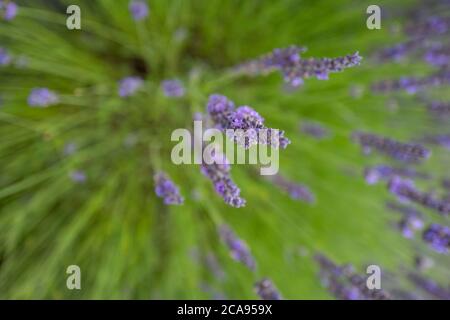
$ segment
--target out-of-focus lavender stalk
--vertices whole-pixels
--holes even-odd
[[[31,107],[46,107],[54,105],[58,103],[59,101],[59,97],[52,91],[47,88],[34,88],[31,92],[28,98],[28,105]]]
[[[426,143],[438,145],[445,148],[450,150],[450,134],[440,134],[436,135],[427,135],[421,140]]]
[[[407,56],[413,53],[418,49],[423,47],[425,42],[423,38],[417,39],[412,39],[384,49],[377,53],[376,57],[379,61],[383,62],[389,60],[399,61],[403,59]]]
[[[300,125],[300,131],[310,136],[320,140],[325,138],[329,136],[330,134],[328,130],[322,125],[318,123],[309,121],[302,121]]]
[[[126,77],[119,81],[119,96],[122,97],[126,97],[134,95],[135,92],[143,85],[143,81],[140,77],[134,76],[129,76],[131,77]]]
[[[83,171],[79,170],[75,170],[71,172],[70,173],[69,175],[72,181],[78,183],[84,183],[87,179],[86,175]]]
[[[440,253],[448,253],[450,249],[450,228],[442,225],[436,224],[431,224],[423,233],[423,240],[430,245],[431,248]]]
[[[386,80],[376,83],[372,86],[372,90],[375,92],[385,93],[383,92],[405,91],[410,94],[414,94],[427,88],[446,85],[450,84],[450,70],[445,70],[445,69],[426,77],[421,78],[415,77],[403,77],[399,79],[395,80]]]
[[[437,199],[431,194],[419,191],[416,188],[413,181],[408,179],[403,179],[399,177],[395,176],[390,181],[388,185],[389,190],[392,194],[396,195],[399,200],[404,202],[409,201],[419,204],[423,206],[434,210],[439,213],[443,215],[448,215],[450,212],[450,202],[444,199]]]
[[[372,289],[367,288],[366,279],[356,273],[351,265],[347,265],[339,266],[322,254],[319,254],[314,257],[320,268],[320,275],[322,282],[327,288],[337,299],[350,300],[382,300],[391,299],[388,293],[381,289]]]
[[[168,97],[180,97],[184,96],[185,92],[182,82],[176,79],[172,79],[174,80],[165,80],[161,83],[161,87],[165,96]]]
[[[235,233],[231,229],[228,225],[221,225],[219,228],[219,234],[222,240],[230,250],[231,257],[237,261],[242,263],[252,271],[256,269],[256,263],[246,243],[237,237]]]
[[[0,66],[5,66],[10,64],[12,60],[11,57],[8,52],[4,48],[0,47]]]
[[[438,101],[432,101],[428,103],[427,108],[428,112],[433,115],[437,117],[446,117],[450,116],[450,102]]]
[[[433,281],[422,276],[418,274],[412,273],[410,275],[409,273],[409,278],[415,285],[417,287],[421,289],[433,297],[433,298],[441,300],[450,300],[450,290],[442,287]]]
[[[450,46],[439,43],[439,44],[435,45],[426,52],[424,56],[424,60],[430,64],[439,67],[449,66],[450,64]]]
[[[424,20],[419,22],[415,21],[407,26],[405,29],[406,34],[412,37],[419,38],[424,37],[428,37],[438,35],[442,35],[446,33],[450,30],[450,17],[431,16]]]
[[[288,193],[292,199],[304,201],[308,203],[315,203],[315,197],[313,193],[309,189],[307,186],[289,181],[280,175],[274,175],[267,178],[270,180],[277,186],[281,189]]]
[[[207,108],[207,112],[217,128],[228,133],[233,132],[231,137],[237,143],[247,149],[256,144],[266,144],[276,148],[280,147],[284,149],[291,142],[284,136],[284,132],[269,128],[264,125],[264,119],[253,108],[246,106],[235,108],[234,102],[222,95],[214,94],[209,97]]]
[[[263,300],[282,300],[282,298],[280,294],[276,288],[275,287],[271,280],[265,278],[260,281],[258,281],[255,285],[255,290],[259,297]]]
[[[145,19],[149,14],[149,9],[148,5],[145,1],[141,0],[131,0],[129,4],[129,10],[132,16],[135,21],[141,21]]]
[[[164,172],[158,172],[154,175],[155,191],[156,195],[164,200],[164,204],[169,205],[181,205],[184,201],[183,197],[180,194],[178,186],[175,185]]]
[[[426,174],[417,172],[415,169],[409,168],[405,168],[395,167],[384,165],[378,165],[376,166],[369,167],[364,170],[364,174],[366,182],[371,185],[375,184],[381,180],[386,181],[390,180],[393,176],[397,176],[413,178],[423,178],[425,179],[430,177]]]
[[[385,154],[397,160],[408,162],[415,162],[424,159],[429,158],[431,152],[420,144],[403,143],[384,137],[379,136],[374,134],[361,132],[354,132],[351,137],[363,147],[365,153],[370,153],[372,149],[374,149],[381,153]]]
[[[205,176],[209,178],[214,185],[216,191],[224,200],[228,205],[232,206],[237,208],[245,206],[246,202],[240,195],[240,190],[231,178],[230,173],[231,168],[224,154],[216,150],[212,156],[210,164],[204,162],[201,166],[201,171]]]
[[[18,11],[18,6],[13,2],[9,0],[0,0],[0,18],[2,18],[7,21],[13,20],[16,16]]]
[[[261,57],[239,65],[235,70],[239,73],[251,75],[266,74],[272,71],[277,70],[281,72],[285,81],[293,87],[297,87],[303,83],[303,79],[314,77],[320,80],[327,80],[329,73],[339,72],[346,68],[352,67],[358,65],[362,59],[358,52],[341,57],[333,58],[312,58],[304,59],[300,57],[300,54],[307,50],[302,47],[293,46],[286,48],[276,48],[272,52]]]

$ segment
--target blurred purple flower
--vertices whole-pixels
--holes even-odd
[[[397,160],[408,162],[415,162],[420,160],[430,158],[431,152],[420,144],[415,144],[403,143],[387,138],[375,135],[376,134],[366,133],[357,131],[352,134],[352,138],[362,146],[365,153],[370,153],[372,149],[376,149],[376,150],[389,156]]]
[[[258,296],[263,300],[282,300],[282,298],[280,294],[276,288],[275,287],[271,280],[265,278],[260,281],[258,281],[255,285],[255,290]]]
[[[3,19],[7,21],[13,20],[17,14],[18,8],[18,7],[14,2],[7,0],[0,0],[0,17],[3,16]]]
[[[450,134],[440,134],[438,135],[426,135],[423,139],[424,142],[426,143],[438,145],[445,148],[450,150]]]
[[[365,169],[364,174],[366,182],[371,185],[376,183],[380,181],[380,180],[387,181],[393,177],[393,176],[397,176],[413,178],[428,178],[428,175],[420,173],[415,170],[411,168],[405,168],[395,167],[384,165],[378,165],[370,167]]]
[[[300,131],[308,135],[317,139],[323,139],[329,136],[329,131],[322,125],[318,123],[309,121],[302,121],[300,125]]]
[[[181,205],[184,201],[183,197],[180,194],[179,189],[169,178],[164,172],[159,172],[154,175],[155,191],[156,195],[164,200],[164,204],[169,205]]]
[[[34,88],[28,97],[28,105],[31,107],[46,107],[57,104],[59,100],[58,96],[47,88]]]
[[[274,184],[289,194],[292,199],[304,201],[308,203],[315,203],[315,197],[313,193],[309,189],[309,188],[304,185],[288,181],[283,176],[279,175],[275,175],[268,178],[274,183]]]
[[[435,46],[427,51],[424,56],[425,61],[432,65],[440,67],[450,65],[450,46],[444,46],[441,44],[437,46]]]
[[[430,245],[431,248],[440,253],[448,253],[450,248],[450,228],[442,225],[436,224],[431,224],[423,233],[423,240]]]
[[[174,79],[176,80],[167,80],[163,81],[161,85],[162,87],[163,92],[166,97],[180,97],[184,96],[185,92],[185,90],[181,81]]]
[[[11,58],[11,57],[6,50],[6,49],[0,47],[0,66],[5,66],[10,64],[12,59]]]
[[[131,96],[143,85],[143,81],[140,77],[134,76],[129,76],[131,77],[126,77],[119,81],[119,96],[122,97],[126,97]]]
[[[145,19],[149,14],[149,9],[148,5],[145,1],[137,0],[131,0],[129,4],[129,10],[135,21],[140,21]]]
[[[433,281],[422,276],[418,274],[414,274],[412,273],[408,275],[409,279],[415,284],[415,286],[423,290],[433,297],[437,299],[444,300],[450,300],[450,290],[447,288],[442,287]]]
[[[256,266],[256,263],[246,243],[237,237],[235,233],[231,230],[229,226],[225,225],[221,225],[218,231],[220,236],[222,240],[226,245],[229,248],[232,258],[237,261],[242,263],[251,270],[255,270]]]
[[[450,116],[450,102],[438,101],[432,101],[428,103],[427,108],[428,112],[438,117],[446,117]]]
[[[78,183],[83,183],[85,182],[87,178],[85,173],[83,171],[79,170],[75,170],[69,173],[71,174],[69,175],[72,181]]]

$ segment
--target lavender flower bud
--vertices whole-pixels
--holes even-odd
[[[212,164],[207,164],[206,162],[201,165],[201,172],[214,184],[215,190],[224,200],[228,205],[232,206],[237,208],[245,206],[246,201],[240,195],[240,190],[233,181],[230,176],[230,172],[231,168],[225,156],[221,152],[216,151],[213,156],[213,159],[210,159]]]
[[[71,180],[77,183],[83,183],[85,182],[87,178],[85,173],[84,172],[79,170],[75,170],[75,171],[70,172],[69,177],[70,175]]]
[[[431,224],[423,233],[423,240],[430,245],[431,248],[440,253],[448,253],[450,248],[450,228],[437,224]]]
[[[31,107],[46,107],[57,104],[59,100],[58,96],[47,88],[36,88],[31,91],[31,92],[28,98],[28,105]]]
[[[143,85],[143,81],[140,77],[132,76],[130,77],[126,77],[119,81],[119,96],[122,97],[126,97],[131,96]]]
[[[221,225],[219,228],[219,234],[222,240],[229,249],[232,258],[241,263],[242,263],[251,270],[255,270],[256,266],[256,263],[246,243],[237,237],[235,233],[226,225]]]
[[[2,16],[4,20],[9,21],[14,19],[17,14],[18,8],[18,7],[14,2],[7,0],[0,0],[0,19]]]
[[[301,184],[290,182],[280,175],[274,175],[276,176],[269,177],[275,185],[289,194],[292,199],[304,201],[308,203],[315,203],[315,197],[313,193],[309,189],[307,186]]]
[[[385,154],[397,160],[408,162],[412,162],[417,161],[428,158],[431,154],[429,150],[418,144],[413,144],[403,143],[387,138],[368,133],[356,132],[352,134],[352,138],[356,141],[363,147],[365,152],[368,153],[373,149]]]
[[[149,14],[149,8],[146,2],[145,1],[135,0],[131,0],[129,4],[129,10],[135,21],[140,21],[145,19]]]
[[[275,287],[271,280],[265,278],[260,281],[258,281],[255,285],[255,290],[259,297],[263,300],[282,300],[282,298],[280,294],[276,288]]]
[[[430,194],[422,192],[416,189],[413,181],[395,176],[390,181],[388,186],[391,193],[397,196],[400,201],[411,201],[434,210],[443,215],[448,215],[450,212],[450,202],[444,199],[442,200],[437,199]]]
[[[164,204],[169,205],[181,205],[184,201],[183,197],[180,194],[179,189],[170,179],[164,172],[159,172],[154,175],[155,188],[155,192],[157,196],[164,199]]]
[[[162,82],[162,89],[166,97],[180,97],[184,96],[185,92],[184,88],[180,80],[166,80]]]
[[[12,59],[11,58],[11,57],[5,49],[0,47],[0,66],[5,66],[10,64]]]
[[[301,131],[302,132],[310,136],[320,140],[325,138],[329,136],[329,133],[327,129],[318,123],[306,121],[302,121],[300,129]]]

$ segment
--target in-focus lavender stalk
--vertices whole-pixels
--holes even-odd
[[[120,97],[126,97],[134,95],[138,89],[140,89],[143,84],[143,80],[139,77],[135,76],[129,76],[131,77],[126,77],[119,81],[119,88],[118,92]]]
[[[320,276],[323,284],[337,299],[350,300],[383,300],[390,299],[390,295],[382,289],[369,289],[366,284],[366,280],[363,276],[356,274],[352,265],[345,265],[339,266],[322,254],[319,254],[314,257],[320,268]]]
[[[163,92],[166,97],[180,97],[184,96],[185,92],[182,82],[176,79],[172,80],[167,80],[163,81],[161,85]]]
[[[362,146],[365,153],[370,153],[374,149],[381,153],[385,154],[397,160],[408,162],[415,162],[420,160],[430,158],[431,152],[420,144],[403,143],[394,140],[369,133],[361,132],[354,132],[351,137]]]
[[[433,249],[437,252],[442,253],[449,253],[450,247],[450,228],[442,225],[436,224],[431,224],[423,233],[423,240]]]
[[[416,77],[403,77],[399,79],[395,80],[386,80],[376,83],[372,86],[372,90],[375,92],[385,93],[383,92],[405,91],[410,94],[415,94],[427,88],[434,87],[442,86],[450,84],[450,70],[442,70],[429,76],[420,78]]]
[[[59,99],[57,95],[52,91],[47,88],[34,88],[28,97],[28,105],[31,107],[46,107],[54,105],[58,103]]]
[[[397,176],[413,178],[421,178],[425,179],[430,177],[426,174],[417,172],[415,169],[409,168],[394,167],[385,165],[378,165],[369,167],[364,170],[364,174],[366,182],[371,185],[375,184],[381,180],[386,181],[390,180],[393,176]]]
[[[242,64],[236,68],[237,72],[250,75],[265,74],[278,69],[282,74],[286,83],[290,84],[293,87],[297,87],[302,84],[304,79],[314,77],[320,80],[327,80],[329,73],[339,72],[346,68],[352,67],[358,65],[362,59],[358,52],[341,57],[333,58],[315,58],[301,59],[300,54],[307,50],[303,47],[292,46],[287,48],[276,48],[272,52],[261,57]]]
[[[443,300],[450,300],[450,290],[442,287],[433,281],[415,273],[412,273],[408,275],[409,279],[415,284],[415,286],[421,289],[433,297],[433,298]]]
[[[72,181],[78,183],[84,183],[87,179],[85,172],[80,170],[75,170],[71,172],[70,172],[69,176]]]
[[[245,148],[249,148],[256,144],[266,144],[276,148],[280,147],[284,149],[291,142],[284,135],[284,131],[279,131],[271,128],[267,128],[264,124],[264,120],[253,108],[246,106],[235,108],[234,102],[222,95],[214,94],[209,97],[207,107],[207,111],[216,128],[228,133],[233,129],[231,138],[237,143]]]
[[[309,203],[315,203],[315,197],[313,193],[309,189],[307,186],[289,181],[280,175],[274,175],[274,176],[267,177],[277,186],[281,189],[288,193],[292,199],[296,200],[300,200]]]
[[[8,52],[4,48],[0,47],[0,66],[5,66],[10,64],[12,60],[11,57]]]
[[[208,160],[211,164],[207,164],[205,161],[201,166],[201,172],[214,184],[215,190],[224,200],[228,205],[232,206],[237,208],[245,206],[246,202],[240,195],[240,190],[231,178],[230,173],[231,168],[229,163],[226,158],[225,155],[216,150],[217,151],[213,154],[213,158]]]
[[[328,130],[322,125],[318,123],[309,121],[302,121],[300,125],[300,131],[304,133],[319,140],[328,137],[330,134]]]
[[[9,0],[0,0],[0,18],[2,18],[7,21],[13,20],[16,16],[18,11],[18,6],[13,2]]]
[[[181,205],[184,201],[183,197],[180,194],[178,186],[172,181],[170,179],[167,174],[163,172],[159,172],[154,175],[155,191],[156,195],[164,200],[164,204],[169,205]]]
[[[261,279],[263,280],[258,281],[255,285],[255,290],[259,297],[263,300],[282,300],[282,298],[280,294],[272,282],[272,281],[266,278]]]
[[[131,0],[129,4],[129,10],[132,16],[135,21],[141,21],[145,19],[149,14],[149,9],[148,5],[145,1],[141,0]]]
[[[416,188],[413,181],[408,179],[403,179],[395,175],[390,181],[388,185],[389,190],[392,194],[396,195],[399,200],[404,202],[409,201],[419,204],[423,206],[434,210],[439,213],[443,215],[448,215],[450,212],[450,202],[445,199],[438,199],[431,194],[419,191]]]
[[[242,263],[252,271],[256,269],[256,263],[246,243],[237,237],[235,233],[231,229],[228,225],[221,225],[218,231],[221,238],[230,251],[231,257],[237,261]]]

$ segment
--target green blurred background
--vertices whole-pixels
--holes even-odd
[[[313,255],[320,251],[339,263],[352,263],[364,274],[366,264],[376,264],[400,278],[405,269],[412,268],[414,255],[425,246],[419,240],[406,240],[391,224],[399,216],[386,210],[384,201],[391,199],[384,185],[367,186],[361,173],[367,165],[388,162],[376,155],[367,158],[349,138],[353,130],[366,130],[405,141],[434,127],[420,103],[404,94],[397,95],[395,108],[390,107],[392,97],[373,95],[368,88],[373,82],[408,74],[425,75],[431,69],[423,63],[377,64],[371,57],[377,50],[403,40],[402,32],[394,32],[404,19],[401,15],[414,1],[376,1],[383,9],[382,30],[368,30],[366,9],[373,1],[282,0],[278,1],[238,0],[150,0],[150,17],[143,22],[134,22],[128,10],[129,0],[63,1],[16,1],[20,12],[14,21],[0,23],[0,45],[26,60],[25,67],[0,68],[0,168],[0,299],[67,299],[208,299],[217,296],[238,299],[256,299],[253,283],[266,275],[287,299],[332,299],[321,285]],[[306,184],[316,194],[317,202],[312,205],[294,200],[255,172],[251,165],[233,166],[232,175],[247,201],[246,207],[237,209],[226,206],[196,165],[175,167],[170,160],[170,134],[175,128],[192,127],[192,113],[204,110],[208,96],[213,93],[225,94],[237,103],[253,106],[265,119],[269,126],[284,129],[293,143],[280,153],[280,173],[293,181]],[[309,47],[303,57],[335,57],[359,51],[364,59],[361,65],[330,76],[330,81],[306,80],[303,88],[294,92],[285,92],[280,74],[254,78],[228,76],[228,68],[277,48],[292,44]],[[227,223],[247,242],[258,264],[257,272],[253,273],[230,258],[227,248],[220,242],[216,230],[219,223]],[[152,175],[157,168],[166,171],[179,186],[186,200],[184,205],[167,207],[155,196]],[[33,87],[47,87],[61,94],[61,104],[44,109],[27,107],[27,96]],[[117,80],[130,75],[145,76],[145,89],[131,99],[121,99],[117,93]],[[333,133],[331,138],[319,142],[300,133],[299,124],[303,119],[322,122]],[[160,81],[178,77],[186,87],[186,97],[168,100],[160,91]],[[449,155],[440,149],[433,150],[433,157],[419,169],[442,175],[448,170]],[[77,3],[81,9],[82,31],[66,29],[66,6]],[[74,264],[81,267],[82,290],[66,289],[66,267]],[[438,262],[431,272],[436,281],[448,280],[448,258],[429,253]],[[223,274],[214,274],[203,261],[211,253],[216,257]],[[72,170],[83,170],[88,178],[84,184],[76,184],[68,177]],[[68,143],[75,143],[79,149],[72,156],[65,156],[63,150]],[[425,189],[436,187],[438,180],[433,180],[421,185]],[[362,90],[360,96],[352,97],[351,88]],[[440,221],[436,217],[430,214],[430,221]]]

